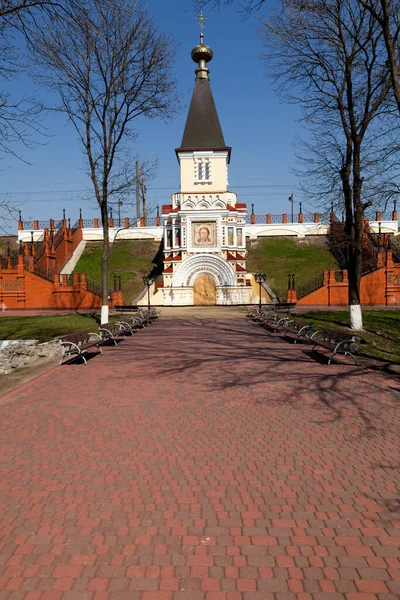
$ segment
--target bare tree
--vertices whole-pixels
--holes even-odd
[[[384,38],[387,55],[387,61],[386,65],[389,71],[392,84],[393,93],[398,112],[400,116],[400,86],[399,73],[400,51],[400,4],[398,0],[359,0],[360,4],[369,11],[378,24],[382,31]],[[238,4],[239,8],[239,12],[247,18],[252,14],[260,10],[263,5],[267,3],[266,0],[192,0],[192,4],[193,8],[198,10],[207,7],[220,9],[222,3],[226,5]]]
[[[236,3],[236,0],[192,0],[192,5],[195,10],[200,10],[206,7],[219,10],[221,6],[221,4],[230,5],[237,3],[239,7],[239,11],[243,16],[247,18],[253,13],[258,11],[264,4],[266,0],[238,0]]]
[[[145,10],[139,3],[126,0],[90,0],[84,8],[77,7],[71,18],[54,19],[35,39],[36,63],[41,69],[41,77],[48,87],[59,95],[61,102],[58,109],[66,114],[77,131],[102,217],[104,244],[102,258],[102,322],[108,321],[108,262],[109,250],[108,204],[115,198],[121,198],[134,187],[136,178],[134,161],[129,143],[135,141],[134,122],[141,117],[169,117],[174,111],[177,104],[176,86],[172,74],[174,47],[170,39],[161,34]]]
[[[264,22],[265,63],[283,97],[302,106],[305,121],[324,135],[312,145],[319,158],[319,168],[331,161],[330,169],[339,178],[345,211],[345,252],[349,277],[349,303],[351,328],[362,329],[362,317],[360,305],[360,282],[361,278],[364,205],[362,192],[365,175],[365,156],[364,149],[368,149],[368,138],[377,119],[383,119],[387,112],[387,100],[391,84],[389,74],[385,64],[386,59],[382,31],[367,9],[355,0],[311,0],[306,3],[302,0],[284,0],[280,13],[269,22]],[[334,179],[331,192],[335,190]]]
[[[76,7],[84,4],[85,0],[25,0],[21,1],[5,0],[0,0],[0,78],[3,82],[3,88],[0,92],[0,159],[9,154],[22,158],[21,150],[25,147],[34,148],[44,131],[38,119],[41,111],[39,105],[34,97],[28,96],[21,98],[13,97],[6,89],[6,83],[23,70],[25,65],[21,59],[20,43],[16,44],[16,37],[22,37],[29,46],[35,31],[42,26],[44,17],[65,16],[70,15]]]

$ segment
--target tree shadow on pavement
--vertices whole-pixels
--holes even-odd
[[[234,394],[267,407],[275,405],[296,407],[300,410],[317,410],[323,413],[310,420],[317,425],[340,423],[349,429],[349,438],[376,434],[387,435],[396,428],[390,413],[396,406],[393,390],[386,384],[382,376],[378,376],[362,367],[352,364],[352,359],[339,358],[340,364],[327,365],[326,356],[311,352],[311,344],[291,344],[276,334],[270,334],[252,322],[192,319],[170,324],[171,351],[167,354],[160,348],[163,358],[154,366],[155,357],[154,351],[147,357],[159,376],[173,378],[190,378],[194,386],[201,384],[201,380],[206,381],[208,394],[230,391],[230,396],[221,397],[217,402],[225,404],[231,402]]]

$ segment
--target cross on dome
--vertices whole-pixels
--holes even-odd
[[[204,15],[204,14],[201,10],[198,16],[195,20],[196,21],[198,21],[200,28],[200,42],[202,45],[204,38],[204,30],[205,28],[203,22],[209,19]]]

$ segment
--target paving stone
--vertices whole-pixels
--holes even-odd
[[[263,330],[247,319],[160,318],[156,323],[84,364],[59,367],[0,399],[0,600],[392,600],[400,594],[400,542],[398,519],[400,421],[399,386],[390,380],[349,363],[329,365],[314,361],[306,344],[294,345]]]

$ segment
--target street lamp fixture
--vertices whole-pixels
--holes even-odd
[[[264,273],[256,273],[254,276],[255,281],[259,284],[259,310],[261,311],[262,300],[261,295],[261,288],[262,284],[266,281],[266,274]]]
[[[147,286],[148,302],[148,311],[150,311],[150,286],[152,285],[153,281],[152,277],[149,275],[144,275],[146,276],[142,276],[143,284]]]
[[[288,199],[291,204],[291,223],[295,222],[294,221],[294,194],[292,193],[289,197]]]

